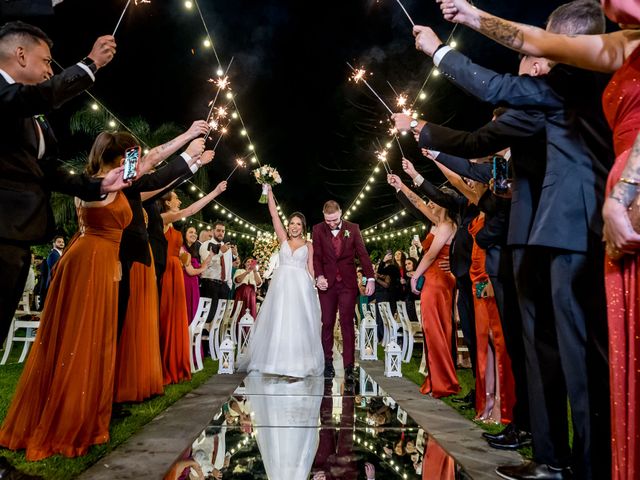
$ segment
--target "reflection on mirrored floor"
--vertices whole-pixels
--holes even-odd
[[[468,479],[460,466],[400,408],[390,396],[386,395],[363,369],[359,369],[355,382],[345,382],[339,372],[335,379],[313,378],[298,379],[250,374],[212,419],[193,444],[186,448],[182,461],[172,467],[165,479],[213,478],[292,480],[374,479]]]

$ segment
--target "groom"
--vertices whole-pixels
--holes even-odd
[[[322,312],[322,342],[325,359],[324,377],[332,377],[336,374],[333,365],[333,333],[337,311],[339,313],[343,344],[343,359],[346,380],[354,381],[354,354],[355,346],[354,319],[356,300],[359,291],[357,281],[355,259],[357,257],[367,278],[366,296],[374,294],[375,284],[373,267],[365,247],[358,225],[342,220],[342,212],[337,202],[330,200],[325,203],[323,208],[324,222],[313,226],[313,261]]]

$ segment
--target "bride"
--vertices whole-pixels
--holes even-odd
[[[268,189],[268,206],[275,232],[280,243],[279,266],[273,275],[267,294],[257,315],[256,324],[246,357],[248,364],[247,370],[264,373],[295,377],[318,376],[322,375],[324,368],[324,357],[321,341],[321,310],[313,279],[313,255],[312,244],[306,240],[306,221],[303,214],[295,212],[289,216],[287,231],[281,222],[271,188]]]

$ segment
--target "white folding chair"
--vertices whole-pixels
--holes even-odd
[[[40,320],[21,320],[14,317],[10,326],[10,329],[5,343],[4,352],[0,365],[5,365],[8,359],[14,342],[23,342],[23,347],[21,355],[19,359],[19,363],[22,363],[25,359],[30,349],[31,344],[35,342],[36,335],[36,331],[39,326]],[[26,329],[24,336],[17,336],[16,332],[22,328]],[[26,318],[33,318],[31,317],[23,317]]]
[[[205,297],[200,297],[197,311],[189,326],[190,340],[190,362],[191,372],[196,372],[203,369],[202,348],[202,332],[210,310],[212,301],[211,298]]]
[[[384,324],[385,326],[385,333],[383,343],[385,346],[388,342],[392,341],[396,343],[398,342],[398,332],[401,327],[395,319],[390,306],[390,302],[378,302],[378,308]]]
[[[213,360],[217,360],[219,358],[220,330],[227,307],[227,300],[219,299],[214,317],[212,321],[208,326],[209,333],[208,338],[210,355]]]
[[[397,316],[402,326],[403,332],[402,359],[403,363],[408,363],[410,360],[412,355],[414,344],[414,334],[406,308],[406,303],[403,301],[397,301]]]
[[[232,314],[230,315],[229,322],[229,334],[234,344],[238,344],[238,333],[237,324],[241,314],[243,305],[243,301],[235,301],[234,309]]]

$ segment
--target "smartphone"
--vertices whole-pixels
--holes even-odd
[[[508,161],[503,156],[495,155],[492,160],[493,165],[493,169],[492,173],[493,177],[493,192],[497,194],[504,194],[508,192],[509,188],[509,184]]]
[[[140,157],[141,149],[139,145],[134,147],[128,148],[125,152],[124,163],[123,180],[131,180],[136,178],[138,173],[138,164]]]
[[[418,279],[416,283],[416,289],[419,291],[421,291],[424,286],[425,280],[425,279],[424,275],[421,275]]]
[[[419,235],[414,235],[413,237],[413,241],[419,242],[420,241],[419,239]]]

